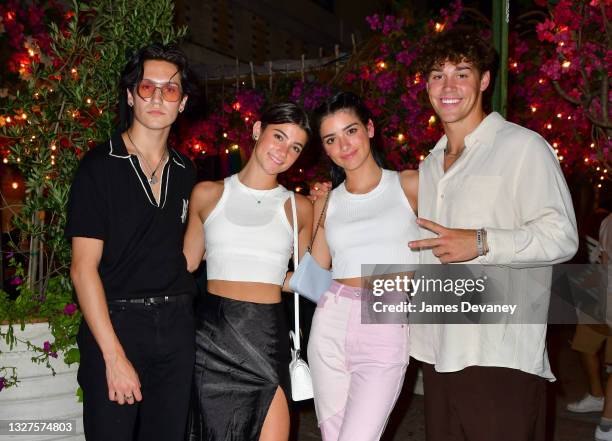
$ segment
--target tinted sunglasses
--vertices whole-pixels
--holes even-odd
[[[169,102],[174,102],[179,101],[182,97],[182,91],[179,85],[171,82],[161,83],[157,83],[147,79],[142,79],[136,86],[136,93],[144,100],[150,99],[155,94],[156,89],[160,89],[163,100]]]

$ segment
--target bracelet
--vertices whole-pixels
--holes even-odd
[[[482,256],[488,253],[488,247],[486,243],[486,230],[483,228],[476,230],[476,240],[477,250],[478,256]]]

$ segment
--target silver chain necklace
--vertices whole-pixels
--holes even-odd
[[[155,169],[151,172],[152,168],[144,156],[140,151],[132,139],[130,135],[129,131],[126,131],[128,138],[132,144],[139,158],[142,159],[146,167],[150,173],[150,177],[146,181],[151,185],[155,185],[159,180],[156,175],[156,173],[162,163],[165,159],[167,154],[167,145],[164,152],[164,153],[160,159]]]

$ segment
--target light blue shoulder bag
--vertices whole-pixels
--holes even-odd
[[[312,256],[310,252],[320,225],[326,211],[331,192],[327,194],[323,209],[316,226],[316,228],[309,247],[301,259],[293,275],[289,281],[289,287],[296,293],[315,303],[317,303],[322,295],[330,287],[332,280],[331,271],[322,268]],[[297,224],[297,218],[294,213],[294,232]],[[295,239],[297,242],[297,234],[294,234]]]

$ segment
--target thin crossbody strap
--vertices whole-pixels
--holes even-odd
[[[308,250],[310,252],[314,243],[317,233],[327,209],[331,192],[330,190],[327,194],[324,206],[320,216],[319,217],[315,230],[315,231],[312,237]]]
[[[295,195],[292,191],[290,195],[291,201],[293,228],[293,245],[294,249],[293,256],[294,271],[297,270],[299,254],[298,237],[298,223],[296,206]],[[294,294],[294,346],[296,351],[300,351],[300,336],[299,313],[299,295],[296,291]]]

